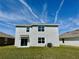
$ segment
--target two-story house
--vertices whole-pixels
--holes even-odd
[[[47,46],[48,43],[52,43],[53,46],[58,47],[59,45],[59,34],[58,25],[56,24],[18,24],[17,26],[16,24],[16,29],[15,42],[15,46],[18,47],[26,47],[37,46],[44,47],[42,46]]]

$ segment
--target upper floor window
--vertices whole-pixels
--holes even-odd
[[[29,27],[27,27],[26,30],[26,32],[29,32]]]
[[[44,26],[38,26],[38,31],[44,31]]]

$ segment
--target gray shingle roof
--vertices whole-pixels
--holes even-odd
[[[61,35],[60,34],[60,38],[68,38],[79,37],[79,30],[75,30],[73,31],[67,32]]]
[[[36,24],[17,24],[16,27],[20,27],[25,26],[23,27],[28,26],[37,26],[41,25],[48,26],[58,27],[60,25],[58,24],[47,24],[40,23]]]
[[[5,37],[10,38],[14,38],[14,36],[1,32],[0,33],[0,37]]]

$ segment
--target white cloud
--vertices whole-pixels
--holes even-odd
[[[27,16],[27,17],[23,15],[21,15],[14,13],[6,13],[2,11],[0,11],[0,20],[8,22],[16,22],[23,21],[30,22],[31,23],[36,21],[33,21],[31,17],[28,15]]]
[[[19,20],[24,19],[24,17],[16,14],[14,13],[6,13],[2,11],[0,11],[0,19],[3,18],[11,20],[17,20],[15,19]]]
[[[72,22],[79,26],[79,19],[74,19]]]
[[[64,1],[65,0],[62,0],[56,12],[55,19],[54,23],[56,23],[58,18],[58,15],[63,5]]]
[[[0,26],[4,26],[1,28],[12,29],[10,30],[14,29],[15,26],[11,24],[4,23],[0,23]],[[6,25],[7,25],[7,26],[6,27]]]
[[[70,17],[68,20],[71,22],[69,23],[74,23],[72,24],[77,25],[79,26],[79,17],[77,16],[78,17],[73,18],[75,17]]]
[[[47,23],[48,21],[48,15],[47,8],[47,4],[45,3],[43,7],[43,10],[41,14],[40,19],[41,23]]]
[[[67,23],[66,21],[62,20],[60,20],[59,23],[60,24],[59,28],[62,30],[67,29],[72,26],[72,23]]]
[[[59,26],[61,33],[64,32],[70,31],[74,30],[79,29],[79,18],[78,17],[74,18],[75,17],[71,17],[61,20],[59,20],[59,22],[60,26]]]
[[[27,9],[31,12],[34,17],[38,18],[38,16],[34,13],[33,12],[30,6],[23,0],[19,0],[22,4],[26,6]]]

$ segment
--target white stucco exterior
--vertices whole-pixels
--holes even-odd
[[[61,40],[60,43],[61,45],[65,45],[74,46],[79,46],[79,37],[75,37],[71,38],[64,38],[64,44]]]
[[[28,26],[30,30],[28,31],[30,32],[26,32],[27,28],[27,24],[26,26],[24,25],[25,26],[20,26],[20,25],[16,27],[16,31],[15,40],[15,46],[18,47],[25,47],[38,46],[42,47],[47,45],[47,43],[52,43],[53,46],[58,47],[60,43],[59,40],[59,36],[58,25],[52,25],[54,24],[47,25],[43,24],[45,25],[37,25],[35,26],[31,25],[33,26]],[[28,37],[29,37],[29,41],[27,42],[27,46],[21,46],[21,36]],[[44,37],[45,39],[45,43],[38,43],[38,37]],[[38,30],[38,26],[44,26],[44,32],[39,32]]]

